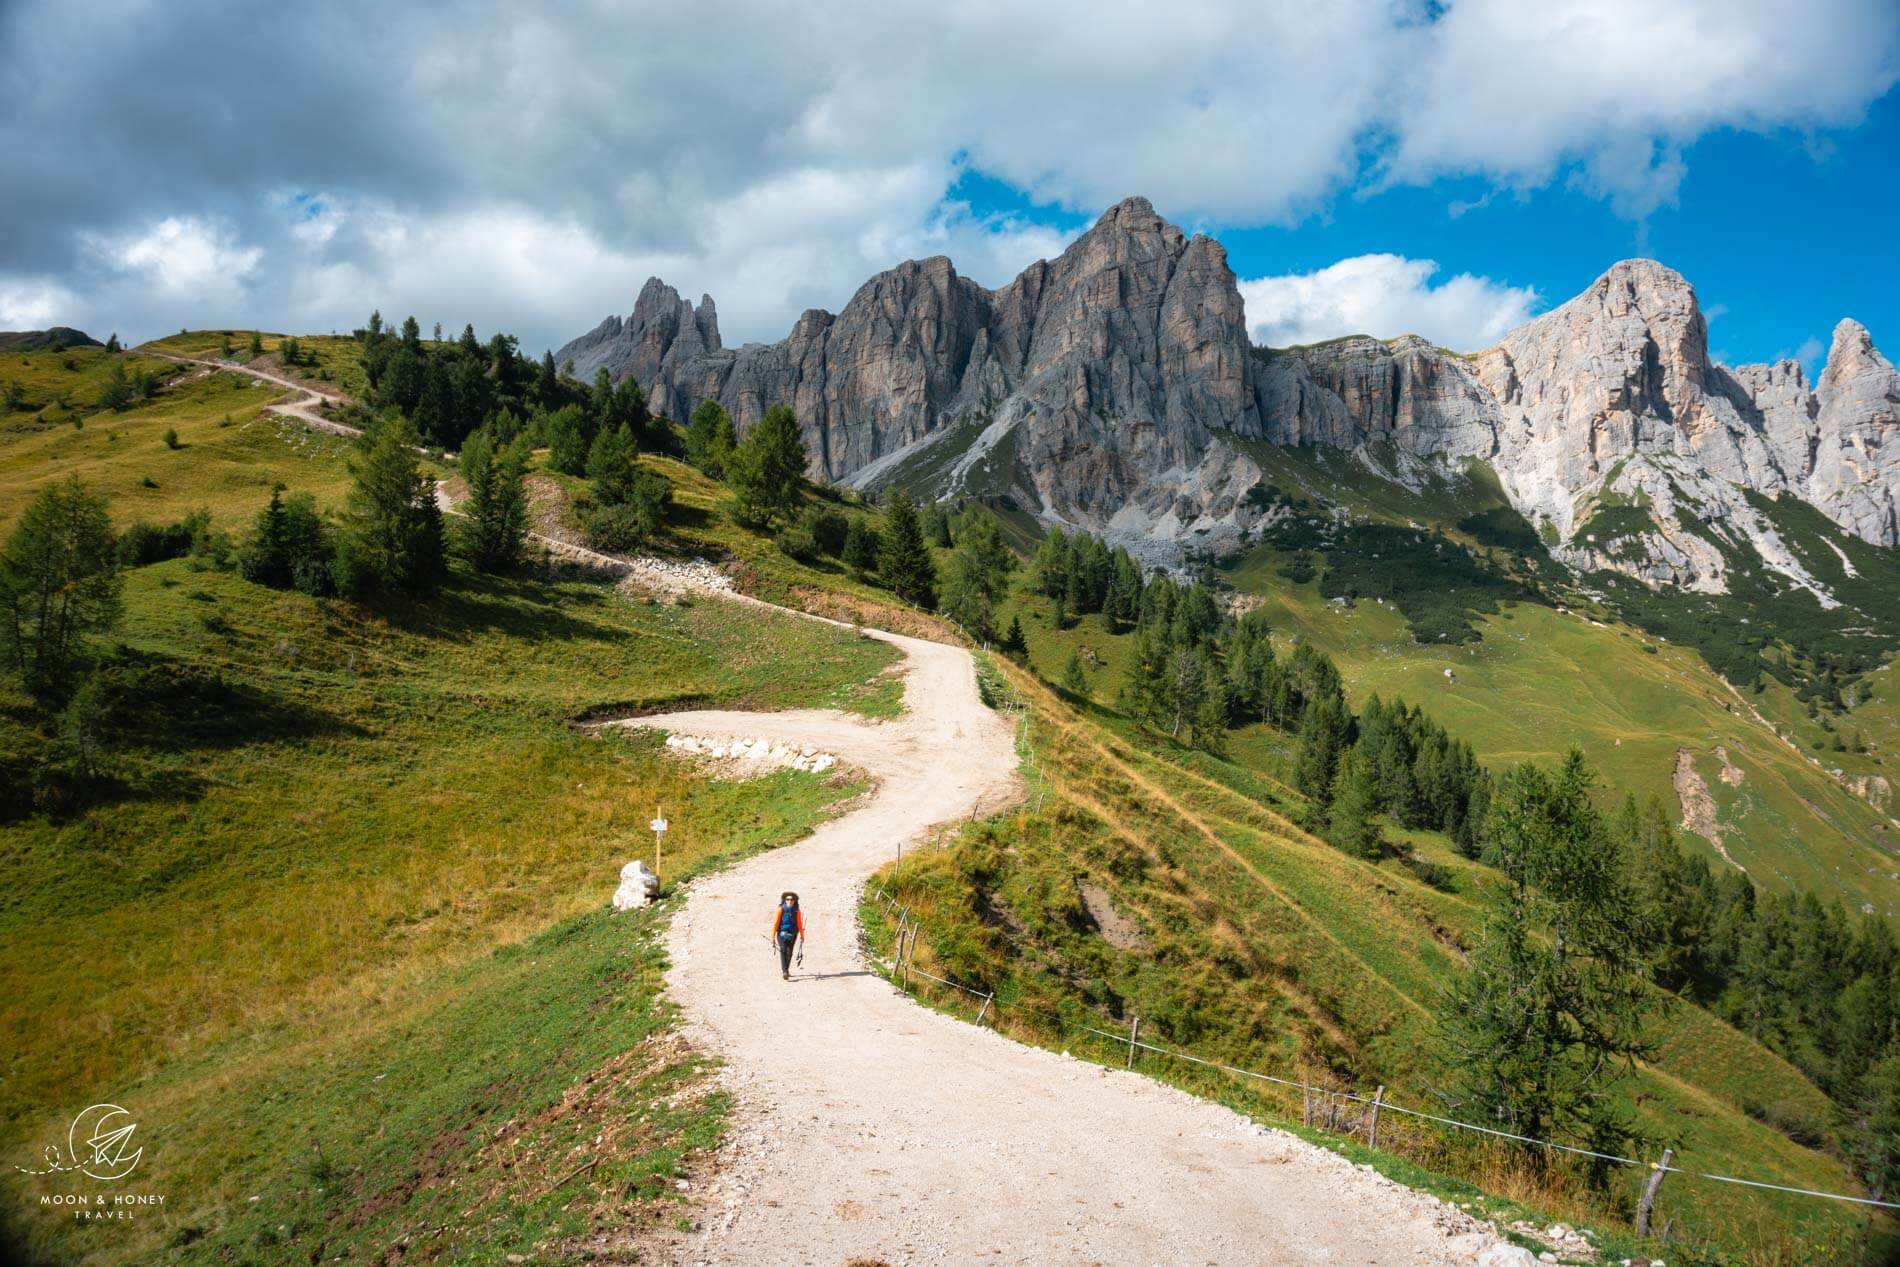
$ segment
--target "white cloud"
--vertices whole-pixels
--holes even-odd
[[[1162,20],[1136,0],[977,1],[924,7],[856,0],[816,7],[736,0],[715,24],[694,6],[579,5],[557,20],[533,11],[337,4],[280,8],[232,24],[204,0],[122,9],[109,23],[74,26],[66,5],[27,0],[0,7],[0,93],[0,185],[15,194],[0,243],[0,285],[55,284],[73,293],[63,319],[150,333],[190,321],[348,328],[369,305],[520,331],[528,344],[556,342],[629,303],[649,268],[691,293],[712,291],[733,339],[778,337],[803,306],[840,307],[868,273],[918,253],[943,252],[988,285],[1061,246],[1077,219],[1136,192],[1189,228],[1300,222],[1346,192],[1455,176],[1480,178],[1448,215],[1483,207],[1492,192],[1568,186],[1637,218],[1675,198],[1694,138],[1719,129],[1805,132],[1850,123],[1900,75],[1900,11],[1891,0],[1811,0],[1798,21],[1772,0],[1337,0],[1179,0]],[[957,202],[957,180],[973,170],[1067,213],[988,218]],[[299,74],[259,81],[256,64],[295,47]],[[65,137],[87,135],[90,161],[75,171]],[[182,120],[156,147],[145,122]]]
[[[263,256],[261,248],[241,244],[230,227],[194,217],[167,217],[134,233],[116,238],[93,237],[88,242],[102,267],[111,274],[129,275],[172,302],[195,303],[210,299],[235,300],[241,296],[243,284]]]
[[[1477,350],[1494,344],[1501,336],[1530,318],[1540,299],[1535,289],[1514,287],[1462,272],[1435,286],[1430,281],[1439,271],[1438,263],[1385,253],[1352,257],[1310,273],[1266,277],[1240,282],[1250,336],[1257,345],[1284,346],[1307,344],[1349,334],[1368,334],[1382,339],[1412,333],[1457,350]]]
[[[1582,0],[1454,0],[1437,21],[1415,27],[1393,114],[1395,142],[1386,175],[1393,181],[1424,181],[1447,172],[1482,174],[1511,187],[1540,187],[1574,163],[1576,185],[1635,218],[1673,201],[1686,169],[1681,150],[1698,136],[1721,127],[1764,132],[1851,124],[1896,80],[1896,9],[1890,0],[1833,0],[1807,5],[1797,17],[1779,0]]]
[[[0,330],[31,330],[65,323],[65,317],[72,312],[78,300],[72,292],[60,284],[44,280],[18,279],[9,281],[0,279]]]

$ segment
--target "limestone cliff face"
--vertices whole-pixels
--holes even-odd
[[[1850,532],[1882,545],[1900,545],[1900,374],[1874,347],[1868,331],[1856,322],[1847,319],[1838,324],[1814,400],[1815,421],[1813,458],[1805,477],[1807,498]]]
[[[1274,354],[1266,360],[1260,375],[1260,408],[1269,441],[1279,444],[1315,443],[1349,447],[1371,440],[1389,441],[1416,455],[1488,458],[1494,453],[1500,415],[1496,400],[1480,381],[1473,361],[1440,349],[1415,335],[1384,342],[1360,336]]]
[[[1384,440],[1420,456],[1487,458],[1516,509],[1549,527],[1559,556],[1587,571],[1605,567],[1655,582],[1719,592],[1727,584],[1723,546],[1749,543],[1775,569],[1830,601],[1745,493],[1804,497],[1850,532],[1882,544],[1896,543],[1900,381],[1857,323],[1841,323],[1820,386],[1811,390],[1796,362],[1728,369],[1709,359],[1706,323],[1692,288],[1679,274],[1650,260],[1617,263],[1578,297],[1507,335],[1496,347],[1465,358],[1411,337],[1383,342],[1358,337],[1271,354],[1260,378],[1261,411],[1270,441],[1349,446]],[[1592,516],[1604,505],[1645,506],[1651,525],[1634,549],[1607,550],[1589,529]]]
[[[1261,433],[1241,300],[1223,248],[1209,237],[1188,238],[1139,197],[1119,203],[1054,261],[1038,262],[995,293],[958,274],[947,258],[908,262],[869,280],[837,315],[808,311],[781,343],[722,349],[709,298],[696,310],[658,279],[648,281],[629,319],[611,318],[555,354],[584,378],[600,367],[641,380],[656,410],[684,419],[705,398],[721,401],[742,431],[776,401],[791,404],[806,435],[815,474],[836,480],[891,466],[957,428],[972,447],[949,468],[947,480],[965,479],[975,460],[1008,443],[1023,487],[1034,491],[1044,512],[1104,529],[1118,515],[1131,530],[1161,525],[1164,535],[1215,505],[1232,526],[1251,466],[1218,440],[1224,432]],[[1203,496],[1203,466],[1212,455],[1223,487],[1239,477],[1240,489]]]
[[[808,310],[782,342],[725,349],[710,296],[693,306],[656,278],[646,283],[629,318],[610,318],[556,354],[584,379],[600,367],[641,380],[657,410],[683,420],[701,400],[720,400],[743,431],[777,401],[791,404],[805,433],[815,476],[864,484],[903,478],[943,494],[1007,490],[1044,516],[1101,530],[1162,555],[1189,540],[1218,547],[1242,542],[1258,517],[1247,494],[1261,477],[1246,445],[1393,446],[1418,463],[1488,461],[1510,499],[1578,567],[1619,569],[1646,580],[1714,591],[1725,586],[1725,548],[1750,543],[1770,566],[1829,601],[1747,493],[1805,498],[1848,531],[1883,545],[1900,544],[1900,378],[1857,323],[1840,324],[1821,380],[1811,388],[1797,363],[1727,369],[1709,359],[1706,323],[1692,287],[1676,272],[1647,259],[1617,263],[1580,295],[1474,355],[1453,354],[1419,338],[1350,338],[1285,351],[1249,348],[1241,299],[1222,246],[1169,225],[1141,198],[1117,204],[1055,260],[1038,262],[995,292],[959,275],[944,257],[908,262],[870,279],[837,315]],[[1596,540],[1591,519],[1604,507],[1646,507],[1650,526],[1615,550]]]

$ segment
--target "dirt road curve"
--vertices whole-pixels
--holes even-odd
[[[849,1263],[1208,1264],[1471,1264],[1495,1238],[1453,1209],[1283,1133],[1262,1130],[1228,1110],[1143,1079],[1029,1048],[917,1006],[868,969],[858,951],[854,911],[862,879],[928,826],[1006,803],[1016,786],[1008,725],[978,700],[969,654],[952,647],[879,633],[908,654],[907,713],[879,725],[831,712],[685,713],[628,722],[711,738],[763,737],[825,750],[873,773],[879,785],[866,802],[803,840],[697,882],[669,932],[669,986],[697,1043],[723,1057],[738,1112],[719,1178],[701,1197],[701,1230],[669,1247],[672,1263],[845,1264]],[[811,942],[803,968],[783,982],[766,935],[778,894],[787,887],[801,893]]]
[[[215,371],[227,371],[237,373],[300,393],[298,398],[266,405],[267,410],[293,418],[317,430],[352,437],[362,434],[360,429],[326,419],[318,410],[325,401],[341,402],[346,398],[339,394],[324,393],[284,377],[244,365],[210,359],[185,357],[138,348],[140,354],[177,363],[205,366]]]

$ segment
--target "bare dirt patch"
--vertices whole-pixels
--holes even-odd
[[[1678,747],[1673,779],[1682,814],[1682,825],[1684,829],[1702,837],[1731,865],[1745,871],[1728,853],[1723,842],[1723,830],[1717,816],[1717,809],[1704,779],[1694,764],[1694,753],[1687,747]],[[1723,752],[1722,759],[1726,768],[1727,756]]]
[[[1077,885],[1079,897],[1101,936],[1112,946],[1121,950],[1142,951],[1148,949],[1149,941],[1137,922],[1118,908],[1110,894],[1098,885],[1086,880],[1079,880]]]

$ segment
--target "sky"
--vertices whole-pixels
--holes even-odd
[[[1542,0],[1288,0],[1050,3],[726,3],[716,12],[680,4],[254,6],[234,22],[226,5],[95,0],[80,19],[70,3],[0,0],[0,330],[63,324],[136,341],[188,327],[347,332],[370,313],[514,334],[535,354],[628,309],[648,275],[716,298],[726,343],[780,338],[805,307],[841,308],[865,278],[906,258],[945,253],[964,274],[993,287],[1060,249],[1114,201],[1140,193],[1175,223],[1226,243],[1256,342],[1284,345],[1351,333],[1414,334],[1473,350],[1579,291],[1617,259],[1646,254],[1680,270],[1698,289],[1717,358],[1733,363],[1797,356],[1815,374],[1836,320],[1851,315],[1900,348],[1900,5],[1888,0]]]

